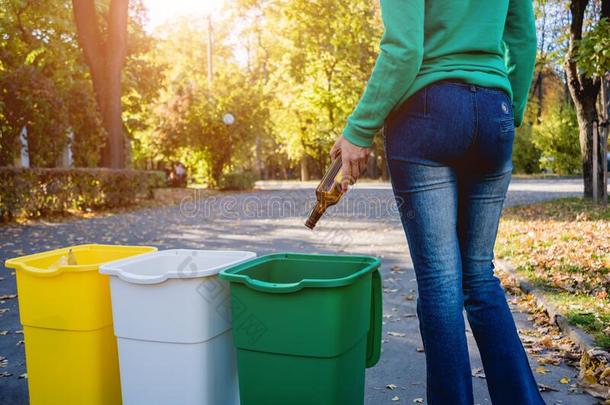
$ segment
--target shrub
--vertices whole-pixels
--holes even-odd
[[[524,173],[528,174],[540,172],[540,152],[534,144],[533,141],[533,132],[531,124],[525,124],[516,129],[513,151],[513,157],[514,173]]]
[[[581,160],[579,138],[579,132],[575,109],[571,105],[564,103],[558,103],[552,107],[542,115],[540,124],[534,126],[534,134],[533,143],[541,152],[540,164],[542,168],[549,170],[556,174],[567,175],[580,173],[581,169]]]
[[[38,168],[30,169],[7,167],[0,167],[0,220],[6,221],[18,217],[39,217],[52,214],[63,214],[71,210],[103,209],[127,206],[135,203],[138,198],[151,198],[153,188],[162,187],[165,183],[165,175],[161,172],[129,170],[94,169],[79,168],[71,169],[46,169]]]
[[[233,172],[224,174],[223,174],[220,180],[219,188],[222,190],[249,190],[253,189],[256,181],[256,177],[254,173],[250,172]]]

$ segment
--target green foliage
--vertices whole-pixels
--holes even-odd
[[[277,62],[278,69],[272,76],[278,92],[284,96],[275,103],[273,122],[278,131],[279,143],[283,144],[288,156],[295,161],[299,161],[303,155],[308,155],[317,161],[320,168],[327,163],[329,149],[342,130],[349,115],[355,106],[363,90],[374,63],[381,34],[381,25],[373,3],[363,0],[351,1],[327,0],[323,1],[294,0],[281,3],[284,11],[281,15],[283,25],[269,17],[266,28],[280,38],[284,48],[284,57]]]
[[[515,134],[515,138],[513,146],[513,164],[515,173],[524,173],[526,174],[537,173],[541,171],[539,160],[541,155],[540,151],[533,142],[533,126],[537,121],[538,113],[540,108],[540,104],[536,96],[530,96],[528,102],[522,127],[516,128]]]
[[[540,172],[540,161],[541,153],[534,143],[533,129],[531,124],[525,124],[516,129],[515,138],[513,149],[513,160],[514,172],[530,174]]]
[[[12,164],[19,151],[18,135],[24,126],[28,131],[30,163],[36,167],[55,167],[68,140],[68,132],[74,132],[73,154],[76,166],[92,167],[98,164],[100,150],[106,140],[88,69],[78,43],[70,0],[59,0],[51,2],[36,2],[21,0],[0,0],[0,66],[0,166]],[[146,109],[158,90],[161,76],[159,67],[144,55],[151,49],[152,39],[143,30],[145,14],[141,0],[130,0],[129,47],[124,76],[126,126],[129,132],[143,124],[142,111]],[[105,2],[97,2],[98,7],[103,7]]]
[[[70,9],[66,9],[67,0],[47,4],[39,2],[28,2],[20,0],[0,0],[0,30],[3,34],[0,38],[0,57],[2,64],[0,71],[0,98],[2,109],[2,140],[0,144],[0,165],[12,164],[19,151],[18,136],[23,127],[27,125],[31,164],[44,167],[54,166],[67,140],[67,130],[71,124],[66,101],[71,90],[80,87],[86,88],[88,83],[82,72],[68,61],[80,58],[72,23]],[[86,109],[88,105],[81,105],[80,109]]]
[[[256,139],[270,133],[268,99],[264,87],[239,65],[226,45],[222,27],[216,32],[215,63],[219,67],[215,72],[212,83],[208,82],[206,65],[207,54],[202,46],[194,47],[192,38],[205,38],[208,34],[189,19],[183,19],[180,24],[173,24],[162,30],[164,38],[158,40],[157,52],[160,63],[167,67],[163,88],[158,99],[150,109],[155,112],[149,116],[150,130],[143,130],[136,134],[138,144],[136,149],[140,164],[148,160],[159,161],[169,161],[178,160],[186,164],[190,174],[197,174],[193,179],[214,187],[219,185],[222,174],[236,165],[244,169],[252,166]],[[230,113],[235,119],[231,125],[224,123],[223,117]]]
[[[328,164],[328,152],[361,95],[374,63],[382,30],[378,5],[367,0],[243,0],[228,2],[224,10],[214,15],[213,44],[214,78],[208,83],[207,23],[186,16],[148,33],[145,29],[146,13],[143,0],[130,0],[129,49],[123,76],[123,119],[130,138],[135,168],[162,168],[175,160],[186,164],[190,181],[221,188],[225,173],[250,173],[285,176],[297,175],[302,157],[315,176]],[[29,129],[31,162],[36,166],[55,167],[70,130],[74,133],[73,149],[76,166],[96,167],[105,137],[86,64],[76,38],[70,0],[60,0],[49,3],[20,0],[0,0],[0,49],[0,165],[10,165],[19,152],[18,133],[25,126]],[[572,118],[566,120],[561,112],[547,110],[564,98],[550,94],[563,89],[560,69],[566,44],[563,2],[537,1],[538,29],[545,34],[541,39],[539,63],[545,74],[540,103],[531,103],[525,125],[517,131],[514,150],[515,171],[530,173],[545,169],[568,173],[580,170],[577,135]],[[585,38],[579,43],[583,68],[592,73],[608,68],[607,50],[610,25],[606,19],[593,26],[589,18]],[[229,112],[235,117],[234,125],[223,124],[222,117]],[[107,32],[103,12],[99,14],[102,36]],[[95,2],[102,12],[109,0],[100,0]],[[375,153],[382,155],[381,142],[376,142]]]
[[[571,105],[567,104],[557,103],[542,114],[541,123],[534,127],[534,134],[533,143],[541,152],[540,167],[561,175],[567,175],[580,173],[581,167],[581,159],[579,141],[579,132],[575,109]]]
[[[249,190],[253,189],[256,181],[256,175],[251,172],[231,172],[222,175],[220,180],[219,187],[222,190]]]
[[[600,77],[610,70],[610,21],[606,18],[601,18],[597,25],[584,35],[582,40],[578,44],[578,64],[588,77],[596,76]]]
[[[209,159],[206,152],[200,149],[189,147],[182,147],[177,149],[173,155],[176,161],[183,163],[187,169],[187,178],[190,183],[209,186],[209,175],[210,171],[208,164]]]
[[[9,220],[16,217],[38,217],[53,214],[64,214],[71,210],[102,209],[127,206],[136,202],[139,197],[150,197],[153,189],[165,185],[165,175],[161,172],[126,170],[94,169],[25,169],[0,167],[0,220]]]

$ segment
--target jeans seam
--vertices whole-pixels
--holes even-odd
[[[428,160],[411,157],[391,157],[387,156],[387,149],[386,151],[386,157],[388,162],[395,161],[411,163],[417,164],[430,167],[446,167],[446,165],[439,163],[432,162]]]
[[[423,110],[424,117],[427,117],[428,115],[428,91],[427,87],[424,87],[424,108],[424,112]]]
[[[475,148],[474,147],[475,143],[477,139],[478,131],[478,116],[477,101],[476,99],[477,95],[476,91],[471,93],[473,120],[473,134],[472,139],[468,148],[469,149]]]

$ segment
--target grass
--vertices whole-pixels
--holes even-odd
[[[610,350],[610,334],[608,329],[610,324],[610,309],[607,304],[595,297],[585,295],[560,292],[553,290],[543,292],[546,298],[560,309],[569,322],[579,327],[584,330],[595,338],[597,344],[607,350]]]
[[[547,298],[559,308],[567,319],[592,335],[600,347],[610,348],[610,208],[603,208],[581,198],[566,198],[531,205],[508,208],[505,212],[501,223],[496,246],[496,256],[510,261],[517,267],[517,271],[542,290]]]

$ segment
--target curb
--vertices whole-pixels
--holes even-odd
[[[586,353],[593,353],[598,356],[601,355],[610,361],[610,354],[596,345],[593,337],[581,329],[573,325],[564,317],[556,306],[548,301],[539,289],[538,289],[524,277],[518,274],[514,265],[504,260],[495,260],[494,262],[499,269],[509,274],[509,276],[515,280],[519,288],[525,292],[531,294],[539,305],[547,312],[551,321],[556,324],[563,333],[572,340]]]

